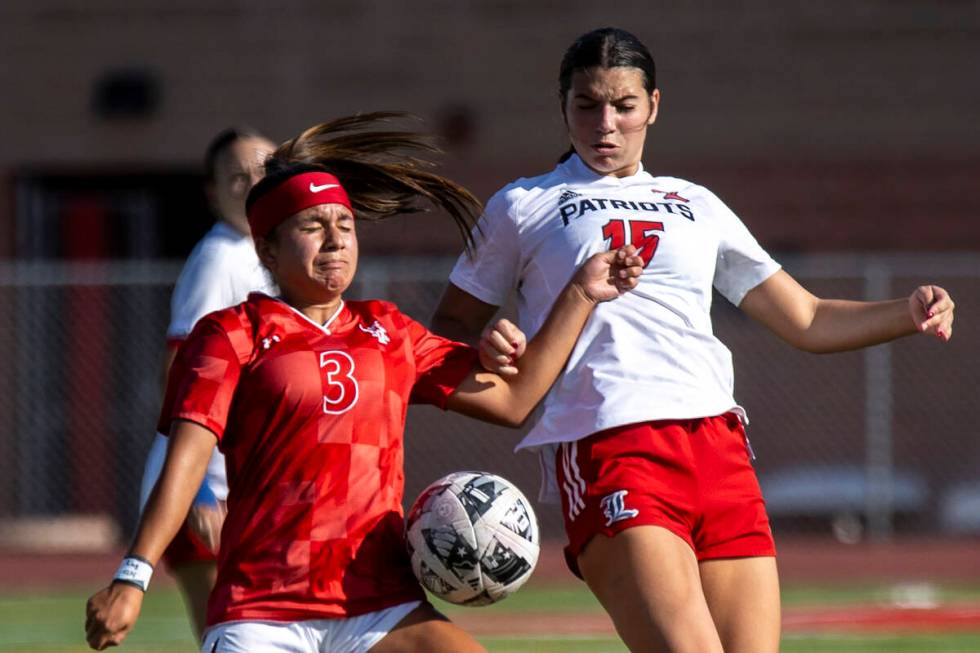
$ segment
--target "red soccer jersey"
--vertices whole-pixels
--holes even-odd
[[[403,433],[409,401],[441,406],[477,362],[474,349],[435,335],[388,303],[379,301],[347,302],[329,323],[321,327],[281,301],[255,293],[245,303],[210,314],[200,321],[179,351],[173,367],[159,427],[166,434],[175,418],[193,421],[213,431],[226,458],[229,484],[228,513],[222,533],[217,582],[209,601],[208,624],[239,620],[292,621],[357,615],[424,597],[411,571],[403,540]]]

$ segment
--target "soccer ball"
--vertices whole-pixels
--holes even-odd
[[[436,481],[423,490],[410,509],[406,523],[407,545],[414,573],[424,587],[438,597],[452,603],[470,606],[485,605],[499,601],[522,586],[530,576],[537,562],[539,551],[539,528],[530,502],[513,484],[497,475],[484,472],[456,472]]]

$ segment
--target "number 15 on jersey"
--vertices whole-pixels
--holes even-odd
[[[618,249],[630,243],[637,248],[637,255],[641,257],[644,263],[644,267],[648,266],[656,251],[659,243],[660,237],[652,232],[664,231],[663,223],[659,222],[635,220],[613,219],[606,223],[602,228],[602,236],[608,243],[609,249]],[[629,237],[627,241],[627,232]]]

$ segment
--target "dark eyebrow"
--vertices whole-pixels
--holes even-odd
[[[629,94],[624,96],[612,99],[610,103],[617,103],[630,100],[638,100],[640,96]],[[575,99],[583,99],[597,102],[601,100],[591,95],[579,92],[572,97]]]

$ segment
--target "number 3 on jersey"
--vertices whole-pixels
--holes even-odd
[[[354,367],[354,362],[350,355],[342,351],[333,350],[320,353],[320,367],[324,372],[327,385],[323,399],[323,413],[328,414],[339,414],[345,412],[354,406],[358,398],[358,384],[356,379],[353,375]]]
[[[618,249],[630,243],[637,248],[637,255],[643,259],[644,267],[648,266],[654,255],[659,243],[659,236],[650,232],[665,230],[662,222],[614,219],[606,223],[602,228],[602,234],[604,239],[609,242],[609,249]],[[626,239],[626,224],[629,224],[629,240]]]

